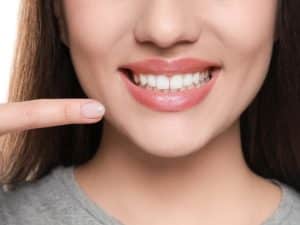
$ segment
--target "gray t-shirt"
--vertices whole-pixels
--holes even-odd
[[[97,205],[87,197],[74,178],[73,167],[65,167],[59,166],[52,170],[51,173],[34,182],[20,186],[16,190],[9,192],[0,191],[0,224],[3,225],[122,225],[121,221],[111,215],[101,207]],[[275,179],[269,180],[279,185],[282,189],[283,193],[281,201],[277,209],[273,213],[262,225],[300,225],[300,194],[293,188]]]

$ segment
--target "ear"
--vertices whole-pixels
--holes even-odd
[[[62,1],[60,0],[53,0],[53,7],[55,18],[56,18],[59,31],[60,38],[63,43],[68,47],[69,45],[67,32],[65,20],[64,16],[63,9]]]

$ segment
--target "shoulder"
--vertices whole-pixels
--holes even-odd
[[[61,198],[57,180],[53,174],[53,170],[50,173],[39,179],[35,181],[29,182],[18,186],[13,190],[9,191],[5,191],[1,186],[0,191],[0,223],[7,224],[18,224],[47,224],[46,221],[49,216],[49,212],[55,213],[55,205],[58,204]],[[42,218],[43,222],[40,221]]]
[[[287,187],[289,188],[288,190],[290,194],[290,198],[291,204],[289,215],[288,213],[286,220],[289,221],[289,225],[298,225],[300,221],[300,192],[289,186]]]
[[[300,191],[295,188],[294,187],[275,179],[270,179],[280,186],[283,192],[282,198],[279,206],[276,212],[270,220],[269,223],[263,224],[266,225],[280,224],[285,225],[299,225],[300,217]]]

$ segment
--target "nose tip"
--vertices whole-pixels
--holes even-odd
[[[158,1],[152,0],[151,3],[151,7],[148,5],[143,16],[139,19],[134,31],[135,40],[140,43],[149,42],[161,48],[167,48],[179,43],[185,43],[194,42],[198,39],[199,27],[197,30],[197,21],[193,21],[193,16],[188,14],[188,10],[181,10],[179,2],[171,4],[161,4],[168,2],[159,0]]]
[[[148,28],[148,32],[141,36],[137,35],[137,40],[142,43],[145,42],[152,43],[157,46],[161,48],[167,48],[179,43],[184,43],[193,42],[196,38],[187,35],[181,31],[173,27],[166,25],[159,24],[158,26],[154,26],[154,28]],[[149,32],[149,29],[154,30]]]

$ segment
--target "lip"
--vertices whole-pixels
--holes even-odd
[[[183,111],[201,103],[208,95],[211,91],[222,69],[218,69],[212,70],[212,78],[207,82],[203,84],[198,88],[193,88],[181,91],[171,92],[166,92],[166,93],[156,90],[147,89],[136,84],[134,84],[124,70],[119,70],[121,80],[123,80],[125,84],[126,88],[134,99],[139,103],[155,111],[164,112],[176,112]]]
[[[135,74],[148,74],[157,75],[162,74],[167,76],[171,76],[175,74],[190,73],[201,72],[205,71],[210,68],[218,68],[222,65],[216,62],[211,62],[207,60],[196,58],[182,58],[171,61],[169,61],[157,58],[151,58],[149,59],[135,62],[123,65],[122,68],[129,69]]]

